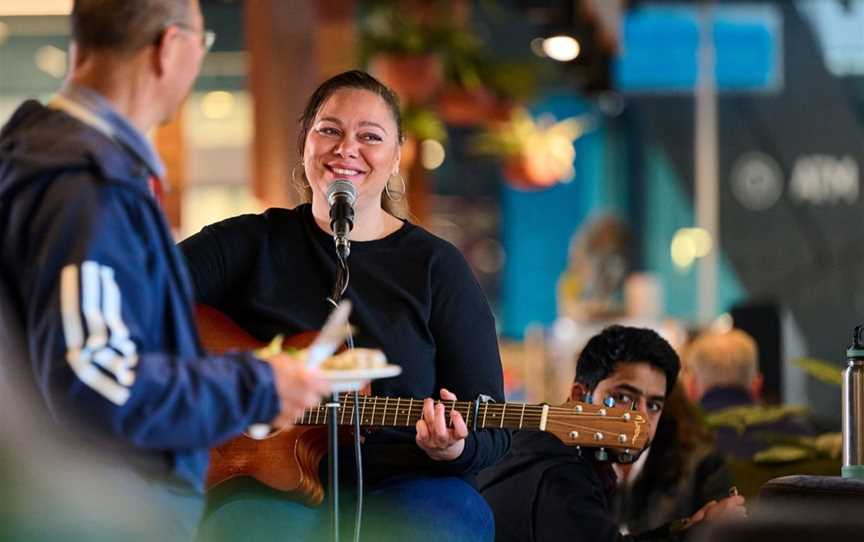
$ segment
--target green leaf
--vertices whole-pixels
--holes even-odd
[[[810,376],[815,379],[825,383],[840,386],[842,385],[842,369],[834,363],[827,361],[809,357],[803,357],[792,360],[793,364],[799,367]]]
[[[749,426],[771,423],[792,415],[802,415],[808,412],[807,407],[795,406],[775,406],[747,405],[749,406],[733,407],[707,414],[705,420],[710,427],[730,427],[742,434]]]
[[[754,462],[763,464],[770,463],[787,463],[807,459],[811,459],[815,456],[806,449],[798,447],[797,446],[775,446],[759,452],[754,455]]]
[[[441,142],[446,141],[447,137],[447,133],[445,125],[438,115],[430,109],[418,107],[408,107],[402,113],[402,125],[403,131],[420,141],[431,139]]]

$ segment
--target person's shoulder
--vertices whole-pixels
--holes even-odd
[[[57,186],[55,190],[68,190],[81,197],[89,190],[103,190],[108,183],[114,185],[119,182],[133,187],[144,196],[147,192],[146,180],[149,175],[145,167],[105,135],[71,116],[31,100],[21,105],[3,129],[0,139],[0,160],[7,165],[7,175],[13,179],[3,179],[8,184],[25,182],[35,189],[44,190],[43,183],[75,175],[75,187]]]
[[[264,247],[275,242],[284,244],[291,243],[293,238],[298,236],[301,230],[302,214],[300,209],[271,208],[261,213],[247,213],[227,218],[207,225],[198,233],[181,242],[181,246],[186,250],[192,250],[191,246],[197,246],[199,241],[206,238],[217,242],[226,247],[239,246],[248,247],[257,246]]]
[[[554,437],[543,432],[529,431],[517,431],[513,433],[510,450],[498,463],[480,472],[478,479],[480,490],[484,492],[493,491],[500,495],[501,488],[513,487],[514,485],[535,484],[542,478],[544,472],[559,465],[569,464],[571,460],[570,454],[562,443]]]
[[[602,466],[586,458],[565,458],[545,463],[536,483],[537,507],[547,509],[576,511],[589,514],[589,510],[607,509],[610,491],[614,491],[614,479],[607,476],[602,479],[598,471]],[[584,453],[592,453],[589,449]]]
[[[555,436],[541,431],[515,431],[512,436],[510,452],[508,456],[514,462],[526,466],[549,468],[564,464],[571,464],[588,465],[587,461],[576,448],[568,446]]]
[[[233,247],[238,245],[247,246],[259,245],[267,236],[268,224],[263,214],[253,214],[249,213],[230,217],[207,225],[198,233],[191,236],[180,243],[181,248],[188,253],[196,251],[196,247],[200,247],[202,242],[215,242],[224,247],[226,254],[234,253]]]
[[[292,208],[275,207],[269,208],[259,215],[253,215],[257,216],[271,227],[275,228],[295,225],[299,225],[307,219],[307,214],[311,215],[311,208],[309,204],[302,204]]]
[[[405,227],[409,229],[401,240],[402,244],[409,247],[413,250],[425,253],[438,270],[449,274],[471,272],[468,263],[462,252],[450,241],[433,233],[421,226],[407,223]]]
[[[21,103],[14,111],[0,130],[0,139],[7,139],[17,134],[27,130],[36,123],[48,112],[47,108],[37,101],[30,99]]]
[[[279,229],[284,227],[293,223],[299,222],[299,217],[296,209],[277,208],[270,208],[261,213],[246,213],[227,218],[211,224],[207,228],[224,232],[241,231],[258,232],[263,233],[269,230]]]

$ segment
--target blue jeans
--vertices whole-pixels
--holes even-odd
[[[386,542],[434,540],[438,542],[491,542],[494,538],[494,518],[488,505],[474,488],[459,478],[404,477],[392,479],[365,490],[361,540]],[[285,540],[314,542],[331,540],[327,496],[322,505],[314,509],[287,499],[284,495],[248,478],[241,478],[226,482],[215,489],[208,498],[208,508],[199,530],[199,540],[208,542]],[[340,494],[340,539],[350,542],[353,534],[356,496],[353,487],[345,487]]]

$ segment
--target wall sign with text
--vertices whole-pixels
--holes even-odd
[[[731,169],[730,180],[731,190],[737,202],[746,209],[753,211],[763,211],[771,208],[777,203],[785,192],[792,203],[816,205],[852,205],[858,202],[860,191],[859,165],[855,158],[849,155],[837,156],[826,154],[813,154],[800,156],[793,161],[788,183],[780,166],[774,158],[764,152],[747,152],[739,157],[734,163]]]

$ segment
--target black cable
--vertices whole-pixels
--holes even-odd
[[[353,542],[359,542],[362,520],[363,494],[363,476],[361,443],[360,422],[359,394],[356,390],[352,393],[354,406],[353,411],[355,465],[356,469],[356,509]],[[337,251],[337,257],[338,265],[333,295],[327,300],[336,307],[347,289],[350,278],[350,271],[346,261],[341,252]],[[346,339],[346,345],[349,350],[354,349],[353,333],[349,330]]]

